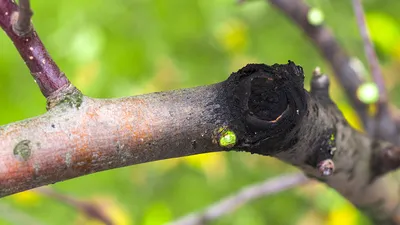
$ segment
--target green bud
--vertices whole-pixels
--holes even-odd
[[[219,140],[219,145],[222,147],[230,148],[232,147],[236,144],[237,140],[236,134],[233,131],[224,129],[221,134]]]
[[[316,26],[321,25],[323,23],[324,19],[324,15],[322,11],[320,9],[316,8],[312,8],[308,11],[307,18],[308,22],[313,25]]]
[[[379,92],[378,88],[376,84],[372,82],[368,82],[361,85],[360,86],[357,90],[357,96],[360,101],[366,104],[371,104],[376,103],[379,99]]]

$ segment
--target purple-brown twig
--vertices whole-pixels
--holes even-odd
[[[106,225],[111,225],[113,224],[110,218],[104,214],[104,213],[100,208],[99,206],[95,204],[88,201],[85,201],[74,198],[74,197],[63,194],[57,192],[53,189],[48,187],[43,187],[36,189],[36,191],[41,194],[59,201],[63,203],[71,206],[77,209],[82,212],[89,217],[103,222]]]
[[[365,53],[370,67],[373,78],[379,90],[379,102],[387,102],[387,96],[384,82],[377,56],[375,52],[374,47],[369,34],[366,24],[363,8],[360,0],[352,0],[354,10],[361,36],[363,40]]]
[[[60,70],[47,51],[33,27],[30,21],[32,14],[29,4],[29,0],[21,0],[19,8],[13,1],[7,0],[0,0],[0,26],[9,37],[14,44],[30,71],[36,83],[38,84],[41,91],[45,97],[48,97],[55,93],[59,93],[61,89],[69,87],[71,84],[64,74]]]
[[[382,73],[376,53],[367,28],[364,11],[360,0],[353,0],[352,2],[357,22],[363,42],[365,52],[373,79],[376,84],[379,91],[379,99],[377,103],[377,107],[378,107],[376,116],[372,120],[374,121],[373,126],[373,131],[372,135],[377,138],[384,139],[389,139],[396,144],[400,144],[400,141],[398,137],[398,131],[394,120],[388,108],[388,99],[386,91]]]

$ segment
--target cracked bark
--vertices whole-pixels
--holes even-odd
[[[269,66],[258,64],[249,65],[230,76],[226,81],[207,86],[118,99],[94,99],[83,96],[72,96],[73,102],[65,101],[51,108],[45,115],[0,127],[0,195],[5,196],[21,191],[96,172],[140,163],[209,152],[228,151],[232,150],[249,152],[276,157],[300,168],[309,176],[326,183],[339,192],[351,202],[380,224],[400,224],[398,220],[398,205],[400,197],[398,191],[398,183],[389,171],[397,168],[398,160],[388,164],[384,163],[393,151],[399,149],[387,142],[372,139],[352,129],[347,123],[327,94],[327,84],[317,78],[313,79],[313,88],[310,93],[304,90],[302,68],[289,61],[289,64]],[[228,148],[219,146],[221,128],[233,131],[237,138],[236,142]],[[335,167],[330,176],[325,176],[321,169],[321,163],[331,159]]]

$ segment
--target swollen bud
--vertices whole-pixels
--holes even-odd
[[[360,101],[366,104],[371,104],[376,103],[379,99],[379,92],[378,88],[376,84],[372,82],[368,82],[361,85],[360,86],[357,90],[357,96]]]

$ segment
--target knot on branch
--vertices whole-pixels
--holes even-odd
[[[298,125],[307,108],[305,91],[303,87],[304,75],[302,68],[290,61],[285,65],[276,64],[272,66],[268,66],[263,64],[250,64],[241,69],[237,72],[232,74],[228,81],[228,87],[233,89],[232,94],[233,104],[237,108],[231,111],[238,114],[233,117],[240,118],[240,122],[235,124],[241,124],[241,135],[239,135],[239,142],[237,146],[241,150],[264,155],[272,155],[289,148],[295,144],[298,140],[295,127]]]

